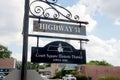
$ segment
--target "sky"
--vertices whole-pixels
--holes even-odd
[[[81,21],[86,21],[90,23],[86,26],[87,32],[87,36],[84,37],[90,40],[90,41],[85,44],[84,44],[87,54],[86,52],[87,62],[88,62],[92,60],[104,60],[111,64],[115,66],[120,66],[120,34],[120,11],[119,9],[120,5],[120,1],[118,0],[58,0],[57,4],[58,4],[64,7],[70,11],[74,15],[79,15]],[[22,34],[23,24],[24,6],[24,0],[10,0],[8,3],[8,0],[4,0],[0,1],[0,44],[4,45],[4,46],[8,47],[8,49],[12,51],[12,57],[16,58],[17,60],[21,60],[22,56],[22,51],[23,39]],[[36,39],[30,37],[29,40],[28,58],[28,62],[30,60],[31,50],[30,50],[32,46],[36,46]],[[40,46],[45,46],[48,42],[59,40],[57,39],[52,39],[40,38]],[[78,48],[79,44],[78,45],[79,41],[67,40],[67,42],[68,42],[76,48]],[[73,35],[68,35],[71,36],[75,36]],[[30,22],[30,26],[32,25]],[[63,35],[61,36],[65,36],[67,35]],[[32,29],[31,26],[30,29]]]

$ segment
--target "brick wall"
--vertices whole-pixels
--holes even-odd
[[[98,80],[99,78],[110,77],[119,77],[120,79],[120,67],[104,66],[82,66],[81,74],[87,76],[92,77],[92,80]]]
[[[11,58],[0,58],[0,68],[12,68],[10,69],[15,68],[15,59]]]

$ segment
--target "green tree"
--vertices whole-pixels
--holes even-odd
[[[20,70],[21,68],[22,62],[21,61],[17,61],[16,64],[16,69]]]
[[[95,65],[108,66],[112,66],[112,65],[104,60],[100,61],[96,61],[98,60],[94,61],[91,61],[86,64],[89,65]]]
[[[27,69],[33,69],[37,71],[40,69],[44,69],[46,67],[44,65],[40,65],[37,63],[27,62]],[[21,69],[22,65],[22,62],[21,61],[17,61],[16,64],[16,69],[19,69],[17,70]]]
[[[55,78],[62,78],[62,75],[63,77],[66,73],[67,72],[63,69],[65,68],[61,69],[60,71],[56,72],[54,79]]]
[[[12,53],[9,49],[8,51],[8,48],[2,45],[0,45],[0,58],[10,58]]]
[[[114,77],[108,77],[104,78],[100,78],[97,80],[120,80],[120,78]]]

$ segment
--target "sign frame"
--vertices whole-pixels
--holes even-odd
[[[48,44],[44,47],[32,47],[31,51],[32,53],[31,58],[31,62],[40,63],[67,63],[71,64],[69,63],[76,64],[86,64],[86,51],[84,50],[76,50],[74,47],[67,43],[62,41],[55,41],[53,42],[52,42]]]
[[[27,65],[28,49],[28,39],[29,41],[28,37],[30,36],[29,33],[29,18],[30,18],[38,19],[40,21],[41,19],[52,20],[57,21],[55,20],[69,22],[79,23],[80,25],[83,24],[88,24],[88,22],[84,21],[86,22],[82,21],[79,21],[80,17],[77,15],[74,16],[74,19],[71,18],[73,17],[70,11],[63,7],[57,4],[55,4],[59,1],[57,0],[36,0],[32,1],[28,0],[25,0],[24,13],[23,28],[23,44],[22,57],[22,61],[21,76],[21,80],[26,80],[27,78]],[[51,18],[50,16],[51,14],[50,15],[51,11],[48,10],[50,10],[54,11],[54,15],[53,13]],[[37,47],[38,45],[39,40],[38,38],[40,37],[37,37]],[[49,7],[42,6],[41,3],[42,4],[45,4]],[[48,36],[48,37],[57,38],[57,37],[52,36]],[[67,14],[62,13],[65,11]],[[36,37],[36,35],[32,35],[33,38],[33,36]],[[64,17],[66,19],[61,19]],[[41,4],[39,4],[38,5],[39,1]],[[63,11],[60,10],[62,9]],[[57,8],[58,6],[58,10]],[[43,37],[45,37],[44,35]],[[63,39],[62,37],[61,39]],[[81,44],[81,41],[80,42]]]
[[[69,34],[82,35],[86,35],[86,27],[77,23],[71,24],[67,22],[68,23],[62,22],[60,22],[56,21],[58,22],[54,21],[55,22],[49,21],[40,21],[34,20],[33,23],[33,31],[38,32],[43,32],[56,33]]]

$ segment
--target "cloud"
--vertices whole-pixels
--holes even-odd
[[[120,55],[120,53],[119,55],[120,49],[118,47],[120,44],[120,40],[114,39],[115,38],[108,40],[103,40],[95,36],[91,35],[89,37],[90,41],[87,45],[86,47],[87,51],[87,55],[86,53],[88,61],[93,60],[93,59],[96,60],[105,60],[111,64],[114,65],[120,65],[119,61],[118,63]]]
[[[116,25],[119,25],[120,15],[119,16],[120,12],[119,8],[120,6],[120,1],[118,0],[80,0],[79,3],[80,4],[84,5],[85,7],[86,5],[86,9],[87,13],[91,15],[92,16],[93,16],[97,13],[95,12],[98,12],[102,15],[108,16],[109,17],[115,20],[114,21],[113,23]]]
[[[21,61],[22,59],[22,55],[19,53],[14,54],[10,55],[18,61]]]
[[[89,14],[94,15],[97,9],[99,9],[99,6],[101,2],[101,0],[79,0],[79,4],[81,4],[85,6],[86,6],[86,12]]]
[[[115,1],[111,0],[102,0],[101,4],[99,5],[100,11],[101,13],[115,18],[120,18],[120,14],[119,16],[120,12],[119,8],[120,6],[120,1],[118,0],[113,0]]]
[[[0,37],[1,35],[0,40],[0,44],[4,44],[8,45],[13,43],[15,40],[15,42],[18,41],[17,45],[18,44],[20,40],[19,40],[21,36],[20,35],[22,32],[22,24],[23,12],[22,7],[23,9],[22,5],[23,6],[22,2],[23,3],[22,1],[18,1],[18,3],[16,0],[12,0],[9,2],[7,1],[6,3],[6,0],[2,0],[4,1],[1,1],[0,6],[1,10],[0,11],[0,31],[1,29],[0,33]]]
[[[120,26],[120,19],[116,19],[114,23],[116,25]]]
[[[71,13],[72,11],[73,17],[76,15],[78,15],[80,17],[80,21],[86,21],[90,23],[86,26],[89,26],[87,28],[87,32],[91,32],[93,30],[97,23],[96,20],[94,20],[91,16],[91,11],[89,10],[88,12],[88,7],[81,3],[81,1],[78,2],[78,3],[72,6],[67,7],[68,11],[69,9]]]
[[[7,0],[2,0],[0,3],[0,44],[4,45],[4,46],[8,47],[9,50],[12,51],[12,55],[14,58],[21,59],[22,41],[22,35],[23,19],[23,10],[24,4],[22,3],[25,3],[21,0],[12,0],[8,2]]]
[[[118,46],[120,45],[120,40],[114,39],[116,38],[111,38],[110,40],[106,40],[100,39],[100,38],[93,35],[89,35],[88,38],[90,41],[86,43],[83,43],[83,49],[86,49],[86,53],[87,61],[88,62],[92,60],[97,60],[99,61],[104,60],[111,64],[115,66],[120,66],[120,63],[117,61],[119,61],[120,53],[119,55],[120,49]],[[77,49],[80,49],[80,43],[79,41],[69,40],[70,41],[66,41],[69,43]]]

